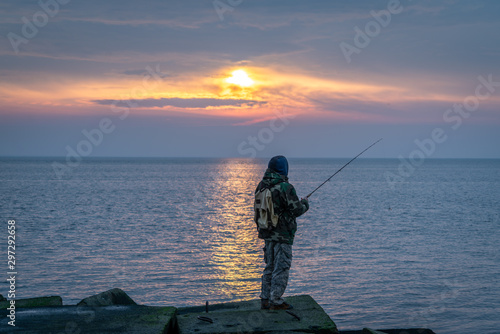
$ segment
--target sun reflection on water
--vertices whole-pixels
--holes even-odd
[[[209,263],[214,268],[212,280],[216,282],[213,287],[215,294],[233,300],[257,298],[260,288],[260,281],[262,257],[261,251],[262,243],[258,238],[253,218],[253,193],[257,183],[261,178],[262,166],[250,160],[231,160],[219,165],[218,175],[213,184],[212,196],[207,199],[207,206],[215,207],[215,212],[209,216],[211,233],[207,234],[213,239],[209,240],[211,253]]]

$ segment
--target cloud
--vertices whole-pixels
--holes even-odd
[[[262,101],[239,99],[224,99],[202,98],[165,98],[155,99],[149,98],[151,99],[145,99],[133,100],[132,102],[139,107],[157,107],[161,108],[171,106],[169,107],[184,108],[198,108],[217,107],[228,106],[239,107],[243,105],[253,106],[256,105],[261,105],[266,103],[266,101]],[[101,100],[94,100],[91,102],[102,105],[115,105],[119,107],[126,107],[130,106],[126,102],[107,99]]]
[[[147,69],[143,68],[139,69],[124,70],[122,73],[126,75],[135,76],[141,76],[148,75],[148,73]],[[165,73],[161,73],[161,77],[163,78],[167,77],[171,77],[172,75]],[[158,67],[158,71],[157,69],[156,73],[160,73],[159,66]]]

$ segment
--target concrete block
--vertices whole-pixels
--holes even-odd
[[[20,332],[24,334],[47,333],[62,333],[97,334],[101,333],[144,334],[152,334],[177,333],[176,316],[176,307],[152,307],[137,305],[132,306],[101,306],[97,307],[79,306],[68,306],[44,308],[22,309],[16,311],[16,327],[8,326],[6,322],[8,318],[4,315],[6,310],[0,310],[0,316],[6,320],[0,320],[0,333]]]
[[[436,334],[432,330],[424,328],[412,328],[408,329],[380,329],[377,331],[389,334]],[[340,331],[340,334],[366,334],[367,332],[365,327],[363,330],[345,330]]]
[[[22,299],[15,299],[15,305],[16,309],[19,308],[31,308],[38,307],[55,306],[59,306],[63,305],[62,302],[62,298],[59,296],[50,296],[48,297],[42,297]],[[5,308],[10,307],[10,300],[5,300],[0,302],[0,310]]]
[[[388,333],[384,332],[376,330],[369,328],[363,328],[363,333],[366,334],[386,334]]]
[[[336,325],[318,304],[308,295],[285,297],[286,301],[294,306],[293,313],[298,316],[300,320],[283,310],[275,311],[260,309],[260,299],[248,301],[213,305],[209,306],[209,312],[205,314],[205,306],[178,309],[178,317],[179,333],[183,334],[188,333],[206,334],[215,333],[233,334],[240,333],[286,333],[290,332],[297,333],[315,333],[334,334],[338,333]],[[200,317],[208,317],[212,322],[200,320]]]

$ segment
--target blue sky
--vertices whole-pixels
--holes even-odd
[[[66,156],[68,148],[90,156],[254,156],[268,157],[280,153],[295,157],[344,157],[353,155],[380,137],[385,139],[366,155],[373,157],[406,157],[419,147],[417,142],[433,140],[436,146],[429,158],[499,158],[500,92],[500,3],[493,1],[258,1],[254,0],[178,1],[108,1],[44,0],[39,1],[5,1],[0,4],[0,156]],[[244,71],[253,82],[249,87],[227,81],[236,70]],[[443,132],[439,143],[431,135],[437,128]]]

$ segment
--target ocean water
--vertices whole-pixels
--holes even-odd
[[[255,159],[88,159],[68,169],[62,179],[58,179],[51,166],[52,159],[0,159],[1,186],[0,203],[5,238],[1,245],[4,255],[7,249],[7,220],[16,219],[16,293],[18,298],[52,295],[62,296],[64,304],[75,304],[84,297],[116,287],[123,289],[138,303],[154,306],[186,306],[258,298],[260,290],[260,277],[263,267],[262,240],[257,239],[252,217],[253,192],[265,169],[266,161]],[[388,159],[358,159],[314,194],[310,201],[311,210],[297,220],[299,227],[293,249],[294,257],[286,295],[309,294],[315,298],[341,329],[429,327],[439,334],[464,333],[500,334],[500,160],[428,160],[407,177],[401,178],[392,189],[386,179],[386,172],[398,173],[399,161]],[[290,159],[290,181],[303,197],[344,164],[349,159]],[[8,290],[7,281],[1,279],[0,292],[5,296]]]

